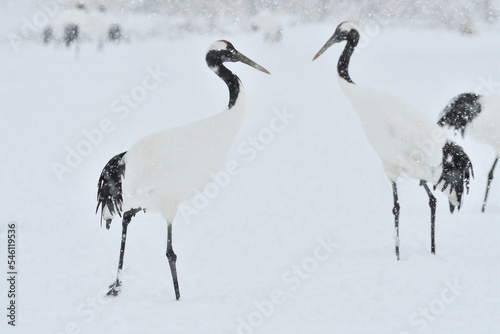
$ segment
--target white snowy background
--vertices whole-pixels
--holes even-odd
[[[413,180],[399,180],[401,255],[399,263],[394,256],[392,193],[380,162],[364,136],[360,121],[336,82],[336,63],[343,46],[332,47],[314,63],[310,60],[332,34],[337,24],[346,19],[357,21],[364,35],[351,62],[351,76],[356,83],[385,90],[407,100],[433,120],[455,94],[472,91],[488,94],[500,92],[500,30],[498,22],[499,1],[336,1],[275,1],[218,1],[206,5],[195,1],[107,1],[108,15],[121,24],[127,40],[98,50],[94,35],[81,43],[79,53],[59,45],[42,45],[41,31],[51,18],[74,6],[70,1],[6,1],[0,4],[0,104],[2,218],[0,224],[0,266],[7,273],[7,223],[16,221],[18,238],[17,327],[7,325],[7,279],[0,279],[2,333],[378,333],[500,333],[500,175],[493,180],[486,214],[480,212],[488,172],[494,159],[493,148],[448,134],[463,146],[473,162],[475,176],[460,213],[450,214],[446,197],[437,191],[436,255],[430,255],[430,213],[426,192]],[[211,191],[184,206],[191,209],[174,220],[174,248],[177,254],[181,299],[176,302],[166,256],[166,224],[160,215],[138,213],[130,225],[124,266],[126,276],[122,293],[116,298],[103,298],[106,288],[115,279],[122,223],[115,219],[109,231],[100,226],[95,210],[98,176],[108,160],[146,135],[215,114],[226,107],[228,97],[226,85],[205,66],[204,52],[212,40],[229,39],[237,49],[272,72],[271,77],[242,64],[228,64],[244,83],[248,99],[246,119],[227,161],[238,166],[237,173],[212,186]],[[250,27],[262,9],[269,11],[284,31],[280,43],[271,44]],[[90,9],[99,1],[87,1]]]

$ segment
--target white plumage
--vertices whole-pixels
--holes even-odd
[[[358,114],[362,122],[365,133],[371,145],[381,159],[387,176],[392,181],[396,181],[399,176],[407,176],[420,180],[424,180],[436,184],[442,172],[441,164],[443,155],[442,148],[446,141],[445,133],[431,120],[408,103],[386,92],[349,83],[340,77],[338,79],[340,86]],[[456,194],[450,195],[450,200],[456,205]]]
[[[491,94],[493,95],[488,95],[480,96],[478,100],[479,104],[482,106],[481,111],[477,117],[473,118],[465,129],[464,136],[469,136],[475,140],[492,146],[495,150],[496,156],[500,156],[500,95]]]
[[[162,213],[168,224],[167,256],[171,270],[176,298],[180,297],[175,263],[176,256],[172,248],[172,223],[176,215],[179,203],[191,198],[212,181],[214,176],[222,169],[228,153],[241,126],[245,114],[246,100],[243,86],[239,78],[224,66],[224,62],[242,62],[266,73],[270,72],[237,51],[231,43],[223,40],[212,43],[209,47],[206,54],[207,65],[227,84],[229,91],[229,103],[227,109],[210,117],[150,135],[140,140],[127,151],[112,158],[104,168],[98,183],[98,202],[97,211],[101,205],[101,219],[105,220],[108,229],[114,216],[123,214],[122,227],[123,231],[117,280],[110,286],[109,295],[117,295],[120,291],[120,274],[123,264],[127,227],[132,217],[141,210]]]
[[[346,46],[339,59],[337,67],[339,85],[353,106],[360,118],[368,140],[382,161],[385,172],[392,184],[394,200],[393,212],[395,217],[396,255],[399,260],[399,205],[396,182],[400,176],[407,176],[419,180],[429,196],[429,203],[431,210],[431,252],[435,253],[434,229],[436,200],[425,182],[431,182],[448,196],[451,212],[456,207],[460,208],[464,186],[468,188],[469,176],[469,171],[472,167],[467,156],[459,146],[447,141],[443,130],[427,117],[406,102],[386,92],[357,85],[351,80],[348,70],[350,59],[359,40],[359,32],[355,24],[346,21],[340,24],[333,35],[313,58],[315,60],[333,44],[346,41]]]
[[[213,176],[222,169],[229,150],[241,126],[245,113],[246,105],[244,89],[241,87],[236,103],[232,108],[205,119],[147,136],[131,147],[124,158],[126,169],[123,184],[123,210],[127,211],[133,208],[144,207],[149,211],[160,211],[168,221],[172,221],[176,214],[178,205],[183,201],[189,199],[201,191],[213,180]]]

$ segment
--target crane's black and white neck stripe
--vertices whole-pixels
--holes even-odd
[[[352,24],[347,27],[341,27],[338,29],[350,29],[348,30],[340,30],[339,36],[347,41],[346,45],[340,57],[337,66],[338,75],[348,82],[354,84],[352,80],[349,75],[348,69],[351,57],[359,41],[360,35],[356,27]]]
[[[222,64],[225,62],[242,62],[259,70],[268,74],[270,73],[264,68],[237,51],[231,43],[225,40],[220,40],[212,43],[209,47],[206,54],[206,61],[208,66],[227,84],[229,91],[229,98],[228,109],[230,109],[236,104],[242,85],[240,79]]]
[[[346,41],[346,45],[341,55],[337,64],[337,69],[339,76],[348,82],[354,84],[352,80],[349,75],[349,67],[350,59],[359,41],[360,36],[357,26],[350,22],[346,21],[340,24],[332,36],[323,47],[315,56],[313,59],[314,60],[318,57],[332,45],[339,42]]]
[[[219,41],[212,44],[206,54],[206,61],[208,66],[227,84],[229,91],[229,98],[228,109],[232,108],[235,104],[240,91],[241,82],[239,78],[222,64],[226,61],[236,61],[232,60],[236,51],[232,44],[226,41]],[[215,47],[219,49],[214,49]]]

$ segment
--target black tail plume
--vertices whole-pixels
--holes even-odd
[[[122,178],[125,173],[125,165],[123,161],[123,157],[126,152],[123,153],[119,154],[114,157],[107,163],[102,172],[99,179],[98,184],[97,201],[96,214],[101,205],[101,227],[102,225],[102,219],[106,218],[106,227],[108,230],[115,212],[121,217],[123,200],[122,193]],[[106,217],[104,211],[105,207],[109,212],[110,216]]]
[[[438,125],[442,127],[444,126],[453,127],[455,131],[455,135],[460,130],[463,137],[464,135],[466,125],[474,119],[481,111],[481,105],[478,100],[482,96],[472,93],[465,93],[457,96],[451,100],[439,116]]]
[[[449,187],[449,192],[452,197],[454,192],[456,196],[456,202],[449,201],[450,205],[450,212],[454,212],[455,206],[459,211],[461,206],[463,193],[465,188],[468,194],[469,186],[470,176],[474,177],[472,164],[468,156],[460,146],[452,142],[447,142],[443,148],[442,169],[442,173],[440,178],[434,187],[434,189],[439,186],[441,191],[445,191]]]

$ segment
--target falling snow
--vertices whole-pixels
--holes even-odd
[[[450,215],[446,196],[437,191],[436,256],[430,254],[430,216],[427,193],[415,180],[403,179],[397,184],[400,197],[400,262],[394,256],[391,183],[385,178],[382,164],[366,139],[360,120],[336,81],[336,62],[343,47],[333,46],[312,64],[311,59],[342,20],[354,20],[363,32],[359,50],[352,57],[350,75],[356,83],[390,92],[415,106],[434,121],[453,96],[465,92],[500,93],[498,9],[493,1],[359,1],[263,1],[223,0],[214,2],[151,0],[133,1],[88,1],[90,7],[105,2],[108,16],[123,25],[124,39],[119,43],[105,43],[101,49],[92,34],[80,43],[78,56],[74,47],[42,43],[42,29],[53,20],[42,5],[52,1],[5,1],[0,4],[0,89],[2,100],[0,185],[4,195],[0,228],[0,254],[6,257],[7,223],[18,223],[19,275],[17,328],[8,327],[5,315],[0,326],[14,333],[290,333],[500,333],[500,177],[492,181],[486,213],[480,213],[487,176],[496,152],[491,147],[459,136],[453,137],[471,157],[475,174],[460,212]],[[185,204],[173,224],[181,298],[176,302],[166,256],[166,225],[160,214],[138,213],[129,227],[121,296],[111,299],[102,298],[115,278],[121,231],[117,220],[109,231],[99,225],[100,217],[95,215],[97,180],[107,160],[149,134],[210,116],[225,109],[228,99],[226,86],[206,67],[204,55],[210,42],[223,38],[273,73],[268,77],[242,64],[227,64],[245,84],[248,110],[217,185]],[[283,32],[278,42],[270,42],[261,31],[252,28],[261,9],[273,13]],[[7,291],[7,280],[1,279],[0,295]],[[163,75],[154,82],[151,69]],[[6,297],[2,297],[0,307],[6,307]],[[278,115],[289,115],[285,123]]]

